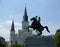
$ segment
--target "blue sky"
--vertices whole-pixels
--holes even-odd
[[[24,14],[24,12],[25,6],[26,6],[29,19],[35,16],[40,16],[41,18],[41,23],[43,26],[47,25],[48,26],[51,33],[48,33],[44,28],[43,35],[51,35],[55,34],[56,30],[60,28],[60,21],[59,23],[60,17],[60,0],[0,0],[0,36],[4,37],[6,40],[9,40],[10,31],[11,25],[12,17],[14,17],[15,24],[15,28],[17,28],[14,30],[18,31],[18,29],[21,29],[21,23],[23,19],[22,18]],[[30,20],[29,21],[30,23]]]

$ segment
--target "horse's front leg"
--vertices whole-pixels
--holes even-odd
[[[36,35],[40,36],[42,33],[43,32],[37,29],[35,30],[38,31],[38,34]]]

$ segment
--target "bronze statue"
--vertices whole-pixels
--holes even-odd
[[[40,22],[41,21],[40,16],[37,20],[37,16],[32,18],[29,20],[33,21],[31,25],[29,25],[29,28],[33,28],[33,30],[36,30],[40,32],[38,35],[38,36],[42,34],[42,32],[44,29],[45,27],[46,29],[50,34],[50,32],[47,26],[42,26]]]

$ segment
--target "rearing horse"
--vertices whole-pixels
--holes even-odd
[[[39,23],[41,22],[39,21],[34,17],[30,19],[32,20],[30,21],[33,21],[31,25],[29,25],[29,28],[33,28],[34,31],[35,29],[40,32],[38,35],[38,36],[42,34],[42,32],[44,29],[45,27],[48,33],[49,32],[50,34],[50,32],[47,26],[43,26]]]

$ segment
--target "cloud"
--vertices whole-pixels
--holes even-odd
[[[11,14],[10,17],[10,18],[14,18]]]
[[[0,29],[3,28],[2,24],[1,26],[0,24]]]
[[[1,25],[0,26],[0,36],[4,37],[8,42],[10,37],[10,33],[9,29],[5,28]]]
[[[7,20],[5,21],[0,23],[0,25],[10,25],[11,27],[12,21],[13,20]],[[22,24],[21,23],[14,21],[14,25],[16,26],[20,26],[21,28]]]
[[[8,42],[10,39],[10,30],[11,26],[12,22],[11,20],[4,20],[6,21],[0,22],[0,36],[4,37]],[[21,29],[22,24],[18,22],[15,21],[14,23],[15,25],[15,29],[17,33],[18,29]],[[9,26],[10,28],[8,28]]]

